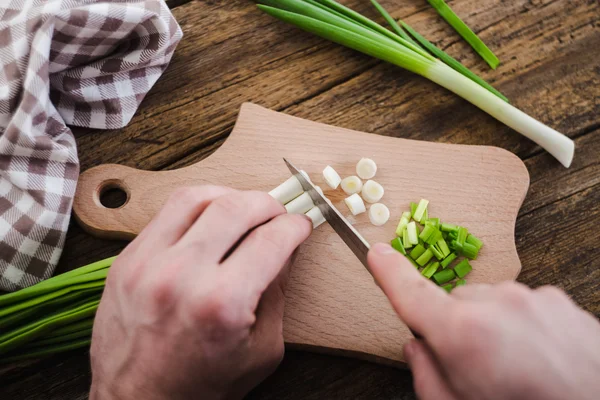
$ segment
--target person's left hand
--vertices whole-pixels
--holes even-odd
[[[282,330],[284,303],[283,293],[291,254],[310,234],[312,224],[306,216],[285,214],[285,208],[266,193],[237,191],[221,187],[206,186],[178,190],[150,224],[120,255],[111,268],[94,324],[91,351],[93,378],[90,399],[97,399],[219,399],[240,398],[275,370],[283,356],[284,348]]]

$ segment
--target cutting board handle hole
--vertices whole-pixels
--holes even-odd
[[[110,180],[102,183],[97,192],[97,201],[103,208],[116,209],[124,207],[129,200],[130,196],[129,191],[122,181],[118,180]]]

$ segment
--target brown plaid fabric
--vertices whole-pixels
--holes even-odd
[[[79,171],[75,140],[67,125],[107,129],[121,128],[128,123],[145,95],[164,71],[182,34],[178,25],[163,0],[0,0],[0,289],[10,291],[31,285],[51,276],[58,261],[63,247]]]

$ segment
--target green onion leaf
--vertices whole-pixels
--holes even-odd
[[[437,245],[433,245],[429,247],[429,248],[437,259],[440,260],[444,259],[444,257],[442,253],[436,246]]]
[[[419,244],[414,247],[414,248],[409,254],[411,258],[415,260],[419,258],[425,251],[426,249],[420,244]]]
[[[403,234],[403,245],[405,249],[411,248],[414,245],[409,241],[408,230],[406,229],[404,229]]]
[[[421,199],[414,213],[413,214],[413,219],[416,221],[421,222],[425,214],[429,201],[425,199]]]
[[[432,252],[431,248],[429,248],[420,256],[416,259],[417,264],[418,264],[421,266],[423,266],[429,262],[433,256],[433,252]]]
[[[474,32],[465,24],[443,0],[428,0],[429,2],[438,12],[472,47],[489,65],[492,69],[496,69],[500,62],[496,56]]]
[[[444,269],[448,267],[457,257],[457,255],[456,253],[452,253],[449,255],[441,261],[441,265]]]
[[[411,216],[414,220],[414,215],[417,208],[417,204],[413,202],[411,202],[410,205],[411,212]]]
[[[420,46],[404,31],[384,8],[375,0],[370,0],[375,7],[382,15],[384,18],[397,34],[406,40],[418,47]]]
[[[447,293],[451,293],[451,292],[453,289],[453,287],[451,283],[447,284],[440,287],[445,290]]]
[[[394,249],[398,251],[404,255],[406,255],[406,251],[402,243],[402,239],[398,237],[396,237],[391,241],[391,245]]]
[[[466,281],[465,279],[461,279],[456,282],[455,287],[462,286],[466,285]]]
[[[444,270],[438,272],[433,275],[433,279],[438,285],[442,285],[450,281],[456,277],[455,272],[451,269],[442,269]]]
[[[472,269],[472,267],[467,259],[463,259],[461,262],[454,267],[454,271],[459,278],[464,278]]]
[[[476,247],[478,251],[483,245],[483,242],[472,234],[469,234],[467,237],[466,242]]]
[[[457,230],[458,228],[458,226],[453,224],[446,223],[442,223],[441,226],[441,230],[445,232],[452,232]]]
[[[441,251],[443,255],[443,257],[447,257],[450,253],[450,250],[447,244],[443,238],[441,239],[439,239],[436,244],[437,246]]]
[[[439,268],[440,264],[439,262],[432,262],[426,267],[422,270],[421,274],[427,278],[430,279],[437,270]]]

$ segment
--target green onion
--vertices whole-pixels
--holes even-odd
[[[463,259],[461,262],[454,267],[454,271],[456,275],[460,278],[464,278],[472,269],[472,267],[467,259]]]
[[[462,254],[469,259],[473,260],[477,258],[478,254],[478,250],[475,246],[465,242],[461,249]]]
[[[419,240],[420,239],[424,241],[428,239],[437,229],[432,225],[427,224],[422,231],[419,236]]]
[[[438,229],[434,228],[434,232],[425,240],[426,243],[433,246],[434,245],[440,240],[442,240],[442,233]]]
[[[436,246],[437,245],[433,245],[428,248],[433,252],[433,253],[435,257],[439,260],[445,259],[442,253]]]
[[[456,242],[461,246],[464,244],[468,235],[468,231],[467,229],[463,227],[459,227]]]
[[[439,262],[432,262],[426,267],[425,267],[421,273],[424,276],[429,279],[430,279],[437,270],[439,268],[440,264]]]
[[[443,257],[447,257],[450,253],[450,250],[445,240],[442,238],[443,239],[439,239],[436,244],[442,253]]]
[[[444,260],[441,261],[441,265],[444,269],[448,267],[457,257],[457,254],[455,253],[451,253],[451,254],[447,256]]]
[[[398,236],[391,241],[391,245],[394,249],[398,251],[404,255],[406,255],[406,251],[402,243],[402,241]]]
[[[439,218],[435,218],[431,217],[433,218],[428,218],[426,222],[426,225],[431,225],[436,228],[439,228],[440,223],[440,219]]]
[[[476,247],[478,251],[483,245],[483,242],[472,234],[470,234],[467,236],[466,243],[467,243],[472,245]]]
[[[419,243],[419,242],[416,223],[413,221],[407,225],[406,231],[407,230],[409,242],[413,245],[415,245]]]
[[[466,281],[465,279],[461,279],[456,282],[455,287],[462,286],[466,285]]]
[[[417,208],[417,203],[411,202],[410,204],[411,212],[410,210],[411,214],[411,218],[414,218],[414,215]]]
[[[457,230],[459,228],[456,225],[447,223],[442,223],[441,226],[441,230],[445,232],[452,232]]]
[[[452,284],[450,283],[442,286],[440,287],[443,289],[448,293],[452,293],[451,292],[453,288]]]
[[[438,285],[442,285],[450,281],[456,277],[454,270],[450,269],[443,269],[433,275],[433,279]]]
[[[422,219],[427,208],[429,201],[425,199],[421,199],[414,213],[413,214],[413,219],[416,221],[421,222]]]
[[[375,0],[370,0],[375,7],[382,15],[384,18],[397,34],[406,40],[412,43],[418,47],[419,45],[403,30],[385,9]]]
[[[396,231],[396,235],[398,236],[402,236],[404,230],[408,224],[411,217],[411,213],[409,212],[404,212],[397,227]]]
[[[540,145],[554,156],[566,167],[570,166],[574,152],[574,142],[567,137],[535,120],[504,101],[475,82],[433,57],[425,51],[372,21],[332,0],[319,0],[329,11],[300,0],[269,0],[265,2],[274,6],[257,5],[261,10],[283,21],[297,26],[307,31],[332,41],[396,65],[423,76],[453,92]],[[349,19],[341,17],[332,11],[346,15]]]
[[[433,252],[432,252],[431,248],[429,248],[420,256],[416,259],[417,264],[418,264],[421,266],[423,266],[429,262],[433,256]]]
[[[483,42],[454,12],[443,0],[428,0],[429,2],[448,23],[462,36],[483,59],[489,64],[492,69],[496,69],[499,64],[499,60],[495,55]]]
[[[404,229],[403,234],[403,245],[405,249],[411,248],[414,245],[409,241],[408,230],[406,229]]]
[[[506,102],[509,102],[507,98],[500,92],[483,79],[474,73],[458,61],[431,43],[424,37],[414,30],[407,24],[401,21],[402,26],[409,32],[411,36],[421,44],[421,46],[455,70],[478,84],[486,89]]]
[[[414,248],[409,254],[411,258],[415,260],[421,256],[425,251],[426,249],[420,244],[419,244],[414,247]]]

